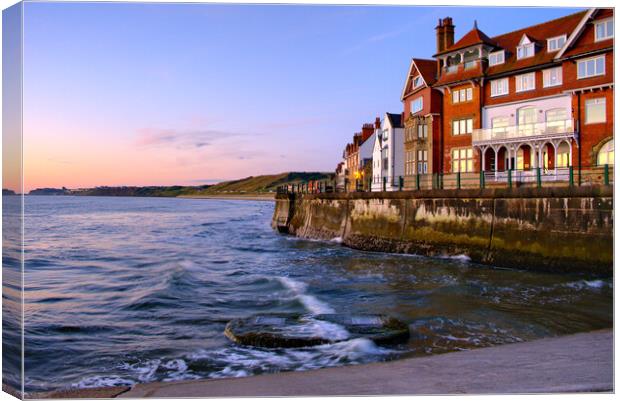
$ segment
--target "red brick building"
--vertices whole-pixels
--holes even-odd
[[[401,97],[404,107],[404,124],[405,132],[404,153],[405,167],[404,171],[405,177],[405,189],[414,189],[417,183],[415,175],[420,174],[439,173],[441,164],[441,119],[442,93],[431,88],[436,81],[436,60],[412,59]]]
[[[539,167],[544,180],[566,179],[570,165],[578,172],[582,169],[590,169],[604,164],[613,165],[613,9],[591,9],[494,37],[488,37],[476,25],[454,44],[454,26],[450,17],[440,20],[437,28],[437,80],[432,86],[443,95],[441,111],[441,140],[436,144],[443,158],[443,173],[475,173],[483,169],[489,179],[505,180],[508,169],[514,170],[514,180],[532,181]]]
[[[360,146],[374,134],[374,125],[371,123],[367,123],[362,125],[362,130],[354,134],[352,142],[346,145],[343,156],[344,158],[346,167],[345,172],[346,177],[345,188],[346,191],[350,191],[357,190],[365,182],[362,161],[360,157]]]

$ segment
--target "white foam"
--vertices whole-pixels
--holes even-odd
[[[307,288],[307,284],[287,277],[277,277],[278,280],[286,287],[291,290],[308,311],[314,314],[328,314],[335,313],[334,309],[326,303],[320,300],[314,296],[306,293]]]
[[[564,284],[565,286],[580,290],[580,289],[591,288],[602,288],[608,284],[605,281],[601,280],[590,280],[592,281],[584,280],[578,280],[580,281],[572,282]]]
[[[332,238],[330,241],[332,242],[339,243],[339,244],[343,242],[343,238],[339,236],[339,237]]]
[[[458,255],[446,255],[439,257],[443,259],[448,259],[455,260],[463,262],[469,262],[472,260],[471,259],[468,255],[462,254]]]

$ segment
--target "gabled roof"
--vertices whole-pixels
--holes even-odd
[[[398,114],[388,112],[387,114],[386,112],[386,116],[388,119],[392,128],[402,128],[402,116],[399,112]]]
[[[451,46],[443,51],[437,54],[438,55],[447,53],[466,48],[474,45],[481,44],[486,44],[495,47],[496,45],[495,41],[490,38],[483,32],[477,28],[477,24],[475,24],[473,29],[464,35],[461,39]]]
[[[497,36],[492,38],[498,47],[505,50],[505,63],[498,65],[488,67],[487,74],[492,75],[513,70],[540,65],[552,62],[558,52],[548,52],[546,46],[547,39],[567,34],[567,38],[575,29],[588,11],[583,11],[556,19]],[[536,51],[533,57],[526,58],[518,60],[516,56],[516,50],[525,35],[532,41],[541,45]]]
[[[401,94],[401,100],[404,100],[404,98],[407,93],[410,86],[410,82],[413,77],[418,75],[413,72],[417,71],[422,78],[425,84],[425,86],[430,87],[435,83],[437,79],[436,77],[437,61],[433,60],[426,59],[412,58],[409,70],[406,81]],[[411,91],[413,91],[413,87]]]
[[[613,47],[613,38],[596,42],[583,43],[579,44],[579,40],[588,22],[600,19],[613,18],[614,10],[609,8],[605,9],[596,8],[598,9],[591,9],[583,18],[573,33],[568,38],[564,46],[557,54],[555,58],[568,57],[584,53],[591,52],[611,47]]]

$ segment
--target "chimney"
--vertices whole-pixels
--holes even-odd
[[[362,143],[366,142],[366,139],[370,138],[370,137],[374,131],[375,133],[375,127],[372,125],[374,124],[364,124],[362,127]]]
[[[445,36],[442,21],[443,20],[439,19],[438,24],[435,29],[436,31],[436,45],[437,53],[441,53],[445,49],[444,44],[445,41],[444,36]]]
[[[381,121],[379,117],[376,117],[375,124],[375,129],[380,129],[381,127]]]
[[[455,26],[452,23],[452,18],[448,17],[447,17],[443,19],[444,39],[444,50],[449,48],[450,47],[454,44],[454,30]]]

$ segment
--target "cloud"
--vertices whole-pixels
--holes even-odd
[[[169,147],[179,149],[198,149],[208,147],[214,142],[221,141],[230,138],[251,135],[257,135],[247,133],[222,131],[220,130],[194,130],[184,131],[173,129],[164,129],[144,128],[138,130],[138,134],[135,143],[137,147],[141,148],[164,147]]]

